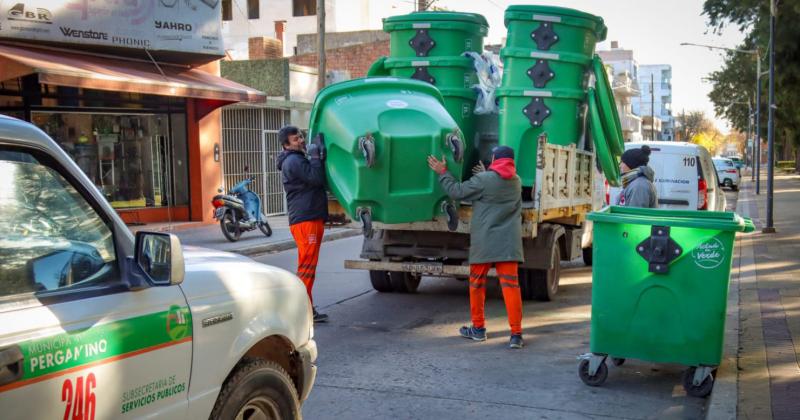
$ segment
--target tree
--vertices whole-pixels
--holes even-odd
[[[800,42],[800,25],[796,25],[800,17],[800,0],[779,0],[775,39],[775,133],[776,151],[787,143],[794,145],[800,144],[800,89]],[[755,56],[730,51],[726,56],[723,68],[708,77],[715,84],[709,97],[714,104],[716,114],[728,119],[734,128],[743,131],[748,127],[747,101],[754,103]],[[766,70],[768,54],[770,10],[770,1],[756,0],[706,0],[702,9],[715,33],[719,33],[729,25],[734,25],[738,30],[747,34],[743,43],[736,48],[750,50],[758,48],[763,59],[762,70]],[[762,77],[762,88],[759,138],[767,138],[768,82],[766,77]],[[796,153],[796,159],[800,162],[800,153]]]
[[[676,120],[681,128],[680,131],[681,139],[690,140],[699,133],[712,130],[714,127],[713,121],[709,120],[703,111],[695,110],[697,111],[690,111],[687,113],[682,113],[676,116]]]

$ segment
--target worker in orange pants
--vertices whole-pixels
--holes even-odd
[[[518,277],[518,261],[494,263],[497,273],[507,312],[511,334],[521,336],[522,332],[521,324],[522,318],[522,301]],[[470,273],[469,286],[472,326],[477,329],[485,329],[485,322],[484,313],[487,275],[493,263],[470,264]]]
[[[509,347],[516,350],[523,347],[521,322],[522,318],[522,302],[517,273],[518,263],[523,262],[521,205],[521,182],[516,173],[513,149],[506,146],[498,146],[492,150],[492,159],[487,170],[482,163],[473,169],[473,176],[464,182],[460,182],[448,172],[446,160],[439,160],[433,156],[428,157],[429,167],[438,174],[440,184],[452,200],[472,201],[472,218],[470,224],[470,247],[469,251],[470,271],[470,300],[472,325],[460,327],[459,336],[478,341],[486,341],[484,310],[486,279],[492,264],[496,267],[507,310],[511,332]]]
[[[325,150],[324,145],[319,138],[307,147],[304,136],[298,128],[293,126],[285,126],[277,133],[284,150],[277,158],[277,167],[281,172],[282,181],[285,192],[290,229],[298,248],[298,264],[297,275],[305,285],[309,299],[312,304],[314,322],[327,322],[328,316],[317,311],[313,304],[312,292],[323,234],[324,222],[328,219],[327,196],[325,189],[325,173],[324,166]]]

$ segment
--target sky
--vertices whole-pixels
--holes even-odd
[[[484,15],[488,20],[490,27],[487,43],[496,44],[506,35],[503,23],[503,12],[507,6],[514,4],[527,4],[550,5],[573,8],[603,17],[608,28],[608,35],[606,41],[598,45],[598,50],[610,50],[610,41],[619,41],[620,47],[633,50],[635,59],[641,64],[671,64],[673,73],[673,116],[684,110],[702,110],[715,121],[718,128],[727,134],[729,128],[727,121],[715,118],[713,105],[707,96],[712,86],[701,79],[722,67],[724,51],[690,46],[680,46],[682,42],[712,45],[733,48],[742,42],[744,35],[735,27],[726,27],[721,34],[715,34],[707,25],[707,19],[702,14],[703,0],[537,0],[533,2],[514,0],[437,0],[434,4],[455,11],[475,12]]]

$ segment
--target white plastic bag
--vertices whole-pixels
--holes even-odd
[[[474,114],[486,114],[497,113],[498,109],[495,98],[495,91],[500,85],[502,79],[501,66],[497,55],[488,52],[481,55],[474,52],[468,52],[464,54],[473,59],[474,66],[478,77],[478,83],[472,87],[478,92],[478,97],[474,109]]]

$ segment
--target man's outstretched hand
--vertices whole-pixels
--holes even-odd
[[[474,175],[486,171],[486,168],[482,161],[479,161],[472,169],[473,176]]]
[[[444,174],[447,170],[447,165],[444,156],[442,156],[442,160],[440,161],[434,156],[430,155],[427,159],[429,167],[435,172],[440,175]]]

